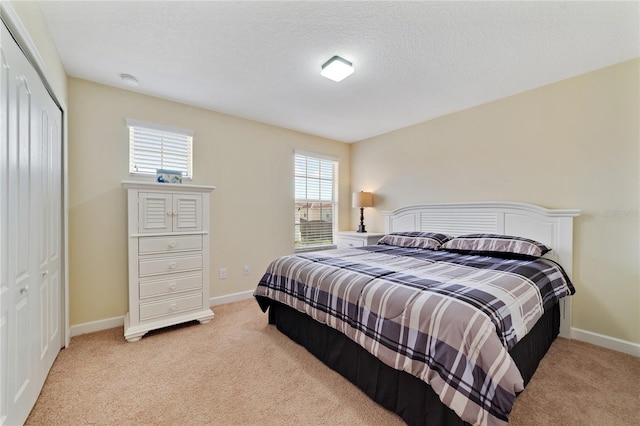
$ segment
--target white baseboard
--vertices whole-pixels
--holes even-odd
[[[241,292],[228,295],[215,297],[210,298],[210,306],[214,306],[243,300],[250,299],[253,295],[253,289],[248,291]]]
[[[640,344],[635,343],[596,333],[571,327],[571,338],[634,356],[640,358]],[[120,316],[76,325],[70,327],[71,337],[112,328],[119,327],[124,325],[124,316]],[[253,290],[210,298],[210,306],[220,305],[239,301],[249,299],[253,296]]]
[[[105,319],[74,325],[70,327],[70,336],[73,337],[80,335],[122,326],[124,326],[124,316]],[[210,306],[214,306],[249,299],[253,296],[253,290],[222,296],[210,298]]]
[[[100,320],[90,322],[71,326],[70,329],[71,337],[94,332],[108,329],[123,326],[124,324],[124,316],[119,316],[121,317],[116,317]]]
[[[575,328],[571,328],[571,338],[606,348],[631,355],[636,357],[640,357],[640,344],[635,343],[612,337],[588,331]]]

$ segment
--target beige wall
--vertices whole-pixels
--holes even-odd
[[[127,310],[127,272],[126,195],[120,182],[131,178],[128,173],[128,134],[125,117],[195,130],[194,147],[194,184],[214,185],[218,188],[211,195],[211,297],[253,290],[269,262],[276,257],[293,252],[293,153],[296,148],[340,157],[340,206],[339,223],[349,222],[350,152],[349,145],[152,97],[72,78],[68,82],[70,120],[69,124],[70,236],[70,325],[124,315]],[[220,267],[228,268],[228,278],[224,281],[217,278]],[[247,277],[242,274],[243,265],[251,265],[251,274]]]
[[[376,207],[365,212],[371,231],[384,231],[379,212],[417,203],[484,200],[529,202],[551,208],[577,208],[583,210],[575,225],[575,256],[573,276],[577,289],[574,299],[573,327],[633,342],[640,343],[640,123],[640,60],[633,60],[574,78],[386,134],[352,145],[352,189],[372,190],[376,195]],[[356,222],[356,213],[352,212],[352,223]]]

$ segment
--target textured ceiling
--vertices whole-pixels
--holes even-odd
[[[44,1],[39,3],[68,75],[131,90],[340,141],[354,142],[640,56],[640,2],[265,2],[160,2],[112,2]],[[335,54],[353,62],[356,72],[339,84],[319,76],[321,65]],[[139,78],[138,88],[123,87],[118,74],[129,73]]]

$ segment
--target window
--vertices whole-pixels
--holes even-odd
[[[129,129],[129,174],[151,175],[156,176],[156,169],[165,169],[181,171],[184,178],[192,179],[192,144],[194,132],[190,130],[174,128],[152,123],[148,123],[127,119],[127,125]]]
[[[338,163],[336,159],[314,154],[296,152],[294,156],[295,180],[295,247],[297,251],[331,247],[334,246],[334,232],[336,228],[337,210],[337,179]]]

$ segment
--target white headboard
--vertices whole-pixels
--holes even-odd
[[[581,214],[579,209],[549,209],[525,203],[509,202],[467,202],[465,203],[450,203],[426,204],[403,207],[395,210],[381,212],[385,222],[385,233],[407,231],[438,232],[454,236],[473,233],[490,233],[525,237],[538,241],[553,249],[549,256],[559,262],[571,278],[572,274],[573,248],[573,218]],[[570,338],[571,298],[563,298],[561,305],[562,322],[560,332],[561,336]]]

